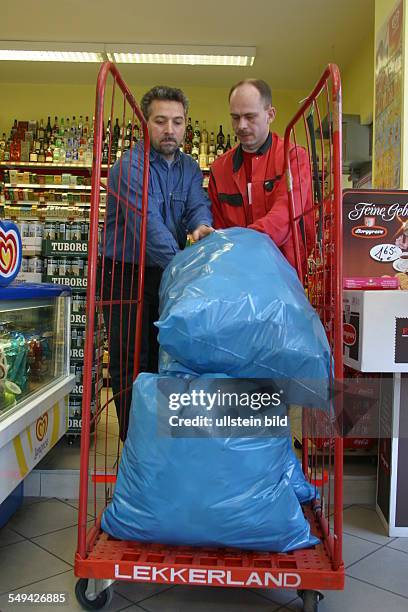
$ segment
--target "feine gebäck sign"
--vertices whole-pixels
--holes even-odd
[[[408,289],[408,191],[360,190],[346,190],[343,194],[343,267],[344,277],[398,277],[401,289]]]

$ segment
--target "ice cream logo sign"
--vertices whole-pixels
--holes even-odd
[[[36,436],[38,441],[41,442],[44,438],[47,432],[48,428],[48,415],[46,412],[45,414],[37,419],[36,426]]]
[[[20,234],[17,225],[8,221],[0,221],[0,286],[8,285],[17,275],[21,266],[22,252],[22,243]]]
[[[39,445],[34,448],[34,460],[36,460],[43,455],[45,450],[49,444],[49,436],[47,436],[49,420],[48,413],[45,413],[37,419],[35,426],[35,432],[37,440]]]

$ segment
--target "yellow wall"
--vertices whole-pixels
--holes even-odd
[[[79,85],[8,83],[1,83],[0,130],[8,133],[15,118],[20,120],[37,119],[43,118],[45,122],[49,114],[53,120],[55,115],[67,117],[86,115],[92,116],[94,112],[95,86]],[[227,103],[228,89],[205,87],[189,87],[185,91],[190,100],[190,114],[193,120],[197,119],[201,122],[206,119],[208,131],[214,130],[218,132],[221,123],[224,133],[232,133]],[[274,130],[282,134],[287,123],[297,110],[299,101],[305,96],[305,92],[293,91],[275,91],[273,95],[273,102],[277,109],[277,116],[273,126]],[[141,95],[152,86],[149,84],[144,87],[129,87],[139,101]],[[120,114],[118,109],[115,116]]]
[[[342,73],[343,113],[360,115],[360,119],[363,124],[367,124],[371,123],[373,118],[374,98],[374,30],[367,39],[363,41],[353,63]]]

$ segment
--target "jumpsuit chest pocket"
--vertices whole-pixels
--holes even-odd
[[[275,195],[280,181],[282,177],[277,175],[276,177],[264,180],[263,185],[264,196],[265,206],[267,213],[271,209],[274,203]]]

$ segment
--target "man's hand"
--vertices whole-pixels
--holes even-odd
[[[191,235],[194,242],[198,241],[202,239],[214,231],[214,230],[215,229],[210,226],[206,225],[201,224],[203,225],[200,225],[193,231]]]

